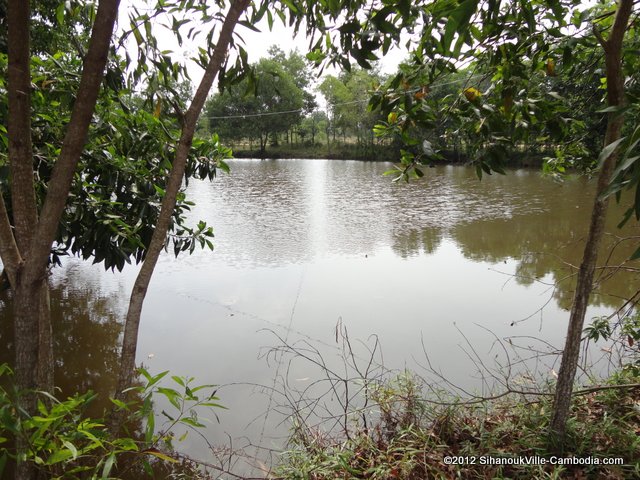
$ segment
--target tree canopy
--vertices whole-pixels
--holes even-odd
[[[225,86],[223,90],[209,99],[205,107],[205,117],[210,131],[217,133],[226,139],[235,140],[247,138],[259,140],[260,151],[264,151],[270,137],[276,139],[278,134],[286,132],[294,125],[299,124],[304,112],[313,110],[315,103],[313,95],[306,89],[310,82],[310,71],[302,56],[296,52],[290,52],[287,57],[280,49],[272,48],[269,58],[263,58],[251,67],[250,74],[237,83]]]

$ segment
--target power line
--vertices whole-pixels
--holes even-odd
[[[241,114],[225,116],[213,116],[207,118],[214,119],[227,119],[242,118],[240,119],[264,116],[278,115],[283,114],[300,113],[304,112],[304,109],[296,109],[298,110],[293,110],[273,112],[267,112],[251,114]],[[330,104],[331,107],[362,103],[368,103],[369,100],[355,100],[357,101],[343,102],[344,103]]]
[[[280,115],[286,114],[299,113],[303,112],[303,109],[298,109],[296,110],[283,111],[273,112],[269,112],[250,114],[242,114],[223,116],[212,116],[207,118],[214,120],[221,119],[243,119],[247,118],[267,116]]]
[[[303,113],[305,109],[297,109],[295,110],[269,112],[255,113],[239,114],[223,116],[212,116],[207,118],[213,120],[241,119],[280,115],[299,113]],[[360,99],[362,100],[357,100],[332,104],[326,105],[331,108],[348,105],[368,103],[370,99]],[[435,87],[440,87],[452,84],[465,82],[473,78],[481,77],[481,75],[472,75],[471,77],[433,85]],[[414,93],[420,91],[422,88],[414,88],[416,89],[407,90],[407,93]]]

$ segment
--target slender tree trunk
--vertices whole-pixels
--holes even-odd
[[[197,121],[209,91],[225,59],[235,26],[249,4],[249,0],[235,0],[231,5],[226,17],[215,49],[185,117],[181,135],[170,174],[157,223],[143,263],[132,290],[126,321],[120,363],[119,375],[115,397],[121,399],[125,398],[123,391],[132,385],[134,377],[137,342],[142,307],[156,263],[165,244],[178,194],[182,185],[186,163],[191,147]],[[111,426],[114,433],[119,429],[122,419],[115,414]]]
[[[11,200],[13,220],[17,245],[21,252],[27,251],[33,236],[33,229],[37,222],[37,212],[34,181],[31,130],[30,94],[31,87],[30,70],[30,11],[29,0],[20,2],[8,2],[8,55],[9,59],[8,72],[8,129],[9,147],[8,152],[11,175],[12,201]]]
[[[263,134],[262,132],[259,133],[260,149],[260,156],[262,160],[265,157],[266,145],[268,137],[268,133]]]
[[[573,386],[579,358],[581,339],[586,311],[592,289],[598,249],[603,235],[608,203],[608,198],[603,199],[602,194],[609,185],[618,156],[617,149],[605,159],[599,174],[594,205],[582,262],[578,273],[576,289],[569,321],[568,330],[556,387],[550,431],[552,447],[558,451],[562,450],[566,435],[566,424],[570,409]],[[632,8],[633,0],[620,0],[611,34],[607,42],[598,35],[605,52],[607,84],[607,97],[609,106],[620,106],[624,104],[624,91],[621,54],[622,50],[622,43]],[[609,145],[620,138],[624,121],[622,113],[617,112],[609,113],[604,145]]]
[[[14,328],[16,384],[23,395],[20,400],[21,407],[29,414],[36,413],[36,389],[52,391],[52,342],[50,318],[46,310],[47,285],[44,279],[30,285],[23,276],[20,268],[24,265],[20,252],[28,252],[38,220],[33,168],[33,154],[31,132],[30,92],[31,88],[30,63],[30,5],[28,1],[10,2],[7,6],[8,38],[8,121],[7,130],[9,141],[8,155],[11,174],[11,203],[14,229],[12,233],[4,201],[2,203],[2,219],[5,232],[2,251],[4,261],[6,252],[15,259],[8,264],[8,275],[14,291]],[[26,462],[18,462],[15,473],[16,479],[28,479],[34,476],[33,466]],[[24,439],[18,436],[16,443],[17,451],[23,451],[28,447]]]

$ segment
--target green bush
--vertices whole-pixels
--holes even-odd
[[[174,388],[159,385],[168,372],[164,372],[153,376],[143,369],[139,369],[145,384],[130,389],[133,400],[127,403],[112,399],[115,414],[124,416],[123,434],[111,435],[108,420],[88,417],[85,413],[88,406],[97,396],[90,391],[61,400],[46,392],[37,392],[37,414],[31,415],[20,408],[20,394],[11,385],[12,370],[4,363],[0,368],[0,381],[9,387],[0,387],[0,479],[8,462],[29,462],[47,478],[72,479],[114,479],[126,474],[137,477],[146,474],[156,479],[158,472],[170,472],[175,476],[198,468],[188,462],[178,460],[178,455],[174,453],[172,444],[175,426],[183,425],[187,430],[205,426],[198,419],[199,407],[224,408],[218,402],[213,385],[193,386],[193,378],[171,377]],[[165,420],[160,428],[156,428],[156,417],[153,407],[153,399],[159,395],[165,397],[172,407],[161,412]],[[201,396],[207,390],[214,390],[207,395]],[[25,448],[16,448],[21,443]]]

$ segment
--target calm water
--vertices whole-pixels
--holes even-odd
[[[354,361],[365,368],[376,337],[382,345],[373,358],[388,369],[411,368],[428,377],[427,361],[453,383],[468,389],[485,388],[476,366],[480,360],[491,366],[506,359],[496,340],[508,338],[522,348],[509,355],[531,356],[528,349],[545,351],[562,346],[572,294],[571,265],[578,265],[592,201],[593,184],[584,178],[570,178],[560,185],[532,170],[519,170],[478,180],[473,170],[460,167],[427,168],[423,181],[397,184],[381,174],[391,165],[350,161],[296,160],[260,161],[231,161],[232,175],[218,177],[213,183],[192,182],[187,193],[197,204],[192,218],[205,220],[216,229],[215,252],[203,251],[176,259],[168,253],[160,260],[145,304],[139,342],[139,360],[153,372],[171,370],[172,374],[194,376],[198,382],[220,384],[218,395],[229,410],[217,412],[221,423],[213,422],[206,435],[213,443],[226,444],[228,432],[235,448],[252,444],[280,448],[288,427],[285,404],[296,399],[280,395],[285,383],[290,391],[318,392],[318,370],[310,361],[290,355],[269,354],[270,348],[286,343],[317,359],[320,354],[330,367],[354,375],[341,358],[341,341],[336,342],[336,326],[346,328],[354,349]],[[58,383],[70,391],[77,386],[111,389],[123,314],[136,268],[130,267],[120,274],[105,273],[102,268],[71,259],[53,276],[53,298],[59,360]],[[640,286],[638,277],[619,275],[602,281],[589,316],[608,314]],[[551,380],[555,356],[527,363],[533,376]],[[637,229],[615,230],[623,208],[613,207],[608,230],[617,236],[638,234]],[[202,458],[209,458],[205,447],[193,436],[181,447]],[[612,253],[611,264],[628,257],[635,245],[625,241]]]

